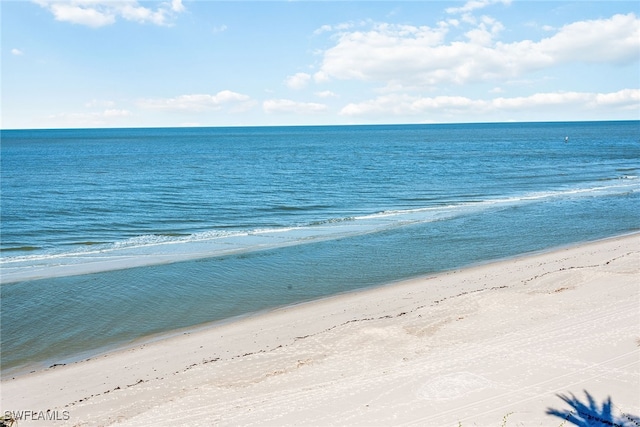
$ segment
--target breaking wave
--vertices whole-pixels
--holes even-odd
[[[344,216],[285,227],[262,228],[242,230],[211,230],[187,235],[181,234],[146,234],[111,243],[91,242],[80,242],[70,251],[54,253],[42,253],[10,256],[11,250],[4,250],[0,262],[2,269],[1,283],[6,283],[50,277],[81,274],[166,263],[281,247],[379,232],[408,225],[446,220],[465,215],[470,215],[493,209],[565,198],[600,197],[626,194],[640,191],[640,186],[636,176],[625,175],[613,181],[608,185],[598,185],[541,192],[533,192],[505,197],[428,206],[408,209],[385,210],[369,214]],[[29,247],[27,252],[36,252],[36,248]]]

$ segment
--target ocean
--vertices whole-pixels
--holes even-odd
[[[280,127],[32,130],[1,130],[0,313],[2,375],[73,361],[141,340],[283,306],[410,278],[640,230],[640,121],[590,122]]]

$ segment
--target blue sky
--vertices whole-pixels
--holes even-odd
[[[640,118],[640,1],[541,1],[473,0],[466,2],[417,1],[205,1],[169,0],[160,2],[83,0],[61,1],[27,0],[0,2],[2,26],[1,128],[129,127],[291,125],[589,120],[636,120]]]

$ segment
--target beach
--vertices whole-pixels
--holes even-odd
[[[173,425],[419,425],[434,426],[561,425],[564,419],[548,411],[574,411],[575,416],[603,417],[602,408],[610,402],[613,422],[630,422],[640,415],[640,235],[632,234],[437,274],[282,308],[220,324],[183,331],[168,338],[141,343],[81,361],[9,378],[2,381],[2,412],[11,411],[21,426],[38,425]],[[580,414],[578,401],[592,408],[590,414]]]
[[[2,211],[0,251],[0,337],[2,377],[94,356],[140,340],[266,311],[487,262],[639,231],[637,207],[640,200],[639,121],[499,123],[268,127],[15,130],[2,132]]]

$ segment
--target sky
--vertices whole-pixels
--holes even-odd
[[[510,0],[428,1],[236,1],[36,0],[4,1],[0,1],[1,28],[1,129],[60,128],[306,125],[612,120],[640,120],[640,1],[526,1]]]

